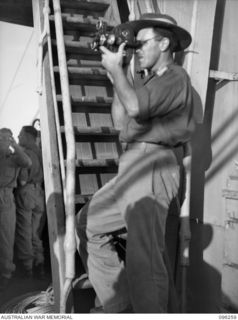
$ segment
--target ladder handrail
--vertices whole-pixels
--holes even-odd
[[[61,135],[61,130],[59,118],[56,89],[55,82],[53,66],[53,62],[52,45],[50,30],[49,15],[50,13],[49,0],[45,0],[43,11],[44,19],[44,28],[42,33],[40,37],[39,45],[38,64],[38,84],[37,91],[39,95],[42,95],[42,82],[43,60],[43,51],[44,39],[47,38],[47,47],[49,55],[50,77],[52,89],[53,106],[54,108],[57,139],[59,150],[60,165],[64,196],[64,203],[65,201],[65,167],[64,162],[62,142]]]
[[[75,275],[75,266],[74,255],[76,250],[75,227],[75,139],[72,119],[71,98],[70,100],[69,82],[66,58],[64,39],[63,26],[61,12],[60,0],[53,0],[54,15],[56,35],[56,39],[60,74],[60,78],[62,97],[63,112],[64,116],[65,135],[67,148],[66,159],[66,169],[65,192],[66,229],[64,245],[65,255],[65,283],[63,292],[61,296],[60,311],[65,314],[67,298],[72,286],[72,280]]]

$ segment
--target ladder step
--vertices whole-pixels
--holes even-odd
[[[62,20],[64,28],[64,33],[67,34],[67,30],[70,30],[75,32],[79,32],[80,36],[83,36],[94,37],[97,30],[96,29],[96,25],[98,21],[98,19],[94,19],[93,17],[87,17],[76,15],[74,16],[67,14],[62,13]],[[50,15],[49,19],[52,24],[54,21],[54,15]],[[113,26],[108,26],[108,30],[112,30]]]
[[[83,15],[79,15],[77,14],[75,15],[64,13],[62,11],[61,15],[63,23],[67,23],[72,24],[76,27],[77,27],[77,24],[81,24],[90,25],[96,27],[96,23],[98,22],[98,19],[96,19],[91,16],[86,17]],[[53,14],[49,16],[50,21],[54,21],[54,16]]]
[[[95,35],[96,29],[96,21],[93,23],[84,23],[79,21],[79,19],[72,18],[68,17],[66,19],[66,17],[62,15],[62,20],[64,28],[64,33],[67,34],[67,30],[76,31],[80,32],[80,35],[83,36],[87,36],[92,37]],[[54,17],[52,14],[49,18],[51,24],[54,23]],[[52,36],[55,36],[55,34],[56,33],[52,32]],[[77,21],[78,19],[78,23]]]
[[[76,194],[75,197],[75,204],[84,204],[90,200],[91,200],[91,199],[93,195],[91,194],[86,195]]]
[[[119,132],[119,131],[112,127],[92,127],[84,128],[74,127],[75,133],[75,134],[80,135],[113,135],[118,136]]]
[[[65,40],[65,49],[67,54],[74,54],[74,56],[77,56],[77,59],[84,60],[100,61],[101,59],[101,55],[99,52],[92,50],[90,46],[90,42],[82,43],[84,42],[77,41]],[[56,44],[56,40],[52,40],[52,44],[56,47],[57,43]]]
[[[73,74],[81,76],[81,75],[84,76],[102,76],[107,78],[107,73],[105,69],[101,67],[91,67],[93,68],[85,67],[68,67],[68,70],[70,74]]]
[[[110,4],[101,0],[99,1],[101,2],[93,1],[88,1],[66,0],[61,0],[61,8],[62,12],[74,13],[88,15],[92,15],[97,17],[102,16],[103,16],[105,12],[108,8]]]
[[[117,136],[119,133],[119,131],[112,127],[75,127],[74,125],[74,131],[76,135],[113,135]],[[61,130],[61,132],[64,132],[64,128],[62,125]]]
[[[77,67],[69,66],[68,69],[69,74],[83,76],[96,76],[100,75],[106,77],[107,77],[107,73],[105,69],[101,67],[92,67],[94,68],[86,67]],[[55,66],[54,69],[55,72],[59,72],[59,67],[57,66]]]
[[[119,131],[112,127],[78,127],[74,126],[74,131],[76,135],[106,135],[110,135],[118,136],[119,132]],[[61,132],[64,133],[65,131],[65,130],[64,126],[61,126]]]
[[[102,68],[98,67],[91,68],[87,67],[75,67],[69,66],[68,69],[68,73],[69,79],[71,84],[92,85],[99,86],[107,86],[111,84],[111,83],[107,76],[106,70]],[[55,75],[59,74],[59,67],[55,65],[54,70],[55,73],[57,74]]]
[[[95,105],[99,107],[110,107],[113,100],[113,98],[109,97],[87,97],[83,96],[85,97],[75,98],[71,98],[73,104],[88,105]],[[62,97],[61,95],[57,95],[57,100],[58,102],[62,102]]]
[[[118,159],[76,159],[76,163],[75,163],[77,167],[109,167],[107,166],[113,167],[117,167],[118,165]]]
[[[118,167],[119,159],[115,159],[111,158],[112,159],[77,159],[75,160],[76,172],[81,173],[97,173],[115,173],[118,171]],[[66,159],[64,162],[66,167]]]
[[[86,174],[96,174],[94,175],[103,174],[116,174],[118,171],[118,166],[114,165],[112,166],[98,166],[100,167],[95,166],[91,166],[85,167],[87,166],[82,167],[76,166],[76,176]]]
[[[72,112],[76,112],[76,113],[80,112],[95,113],[110,113],[111,111],[112,98],[97,97],[95,98],[85,97],[77,98],[71,97]],[[57,98],[58,104],[62,104],[62,96],[57,94]]]

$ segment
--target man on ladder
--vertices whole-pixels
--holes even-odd
[[[169,284],[167,268],[164,261],[165,241],[165,228],[167,216],[172,202],[177,201],[179,184],[179,168],[174,151],[175,147],[181,147],[189,141],[194,127],[192,95],[192,89],[189,77],[183,68],[175,64],[173,60],[173,52],[180,51],[188,47],[191,41],[191,36],[187,31],[177,25],[174,19],[168,15],[156,14],[144,14],[140,19],[127,23],[134,30],[138,44],[137,54],[141,69],[147,70],[148,75],[144,80],[143,86],[138,89],[134,87],[128,79],[123,68],[123,60],[125,44],[120,45],[118,52],[114,53],[104,47],[100,47],[102,54],[102,64],[106,69],[114,87],[114,99],[112,107],[112,115],[115,126],[120,129],[120,139],[125,151],[120,158],[117,176],[95,193],[91,201],[85,205],[77,215],[77,234],[79,238],[79,251],[90,280],[102,305],[104,312],[113,313],[118,313],[132,310],[136,313],[167,313]],[[126,227],[128,233],[126,253],[126,264],[120,260],[116,251],[110,240],[109,234]]]

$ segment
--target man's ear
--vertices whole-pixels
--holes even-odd
[[[160,49],[162,52],[167,50],[169,47],[170,43],[170,39],[166,37],[165,37],[160,41],[159,46],[160,44]]]

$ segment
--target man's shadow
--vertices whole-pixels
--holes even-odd
[[[190,248],[190,266],[188,270],[188,285],[187,290],[188,308],[187,312],[192,313],[219,313],[221,307],[219,303],[221,300],[221,273],[204,260],[204,250],[211,244],[213,237],[213,229],[210,224],[206,224],[196,223],[194,220],[191,225],[192,238]]]

